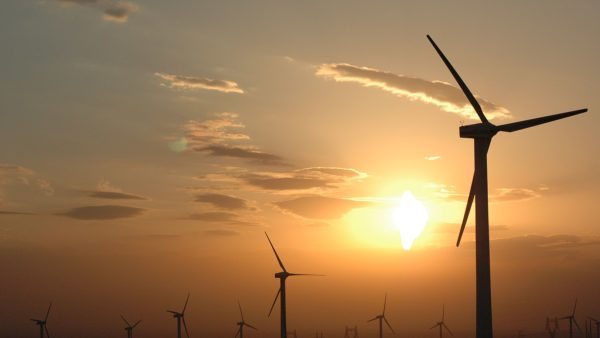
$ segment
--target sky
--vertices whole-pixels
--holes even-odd
[[[474,212],[459,249],[455,245],[473,173],[473,140],[459,138],[458,128],[479,120],[425,35],[430,34],[474,92],[491,122],[500,124],[588,107],[585,114],[519,132],[495,136],[488,154],[494,330],[499,337],[543,333],[546,316],[568,316],[577,297],[580,325],[587,316],[599,317],[600,214],[596,211],[600,187],[600,141],[597,137],[600,78],[600,3],[589,1],[307,1],[7,0],[0,11],[0,227],[0,337],[30,337],[38,331],[29,318],[43,317],[50,301],[54,304],[47,324],[52,336],[118,337],[124,334],[120,313],[131,321],[142,319],[135,336],[162,337],[175,334],[175,321],[165,310],[180,310],[189,291],[191,295],[186,317],[192,337],[233,337],[237,328],[239,299],[246,321],[259,328],[250,338],[277,337],[279,309],[266,316],[279,286],[272,274],[280,270],[265,236],[266,230],[290,272],[326,274],[322,277],[293,277],[288,280],[288,326],[304,338],[323,330],[325,337],[343,336],[344,327],[358,325],[360,338],[376,336],[376,325],[365,322],[380,312],[387,292],[387,317],[400,336],[437,337],[437,331],[428,329],[438,321],[445,303],[447,324],[457,336],[474,336],[475,281]],[[412,197],[428,217],[421,230],[409,223],[414,242],[406,244],[409,235],[401,234],[402,196]],[[562,322],[558,337],[566,337],[566,322]]]

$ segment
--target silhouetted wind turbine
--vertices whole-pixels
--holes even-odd
[[[188,328],[187,327],[184,315],[190,296],[190,294],[188,293],[184,306],[181,312],[179,312],[171,310],[166,311],[174,315],[173,316],[177,321],[177,338],[181,338],[181,322],[183,322],[184,329],[187,337],[189,338]]]
[[[132,338],[133,336],[132,332],[135,327],[142,321],[140,320],[138,320],[135,324],[131,325],[125,318],[122,314],[121,316],[122,320],[126,323],[127,327],[126,325],[125,329],[127,333],[127,338]]]
[[[588,317],[596,326],[597,334],[597,338],[600,338],[600,321],[595,319],[592,317]]]
[[[445,315],[445,306],[443,306],[442,317],[441,321],[438,322],[433,326],[429,329],[434,329],[435,327],[439,327],[439,332],[440,338],[444,337],[443,336],[443,328],[444,328],[453,336],[452,332],[450,330],[447,326],[444,321]]]
[[[552,318],[547,317],[546,320],[546,330],[549,334],[550,338],[555,338],[556,334],[557,331],[559,327],[558,320],[556,317]]]
[[[50,303],[46,315],[43,320],[35,319],[31,318],[30,320],[34,322],[39,326],[40,330],[40,338],[44,338],[44,333],[45,333],[47,338],[50,338],[49,333],[47,327],[47,322],[48,318],[52,305],[52,303]]]
[[[383,326],[382,324],[384,320],[386,324],[395,336],[395,332],[389,323],[386,317],[385,318],[385,314],[387,299],[387,294],[386,294],[384,299],[384,303],[382,313],[367,321],[368,322],[375,321],[373,320],[378,320],[379,328],[379,338],[383,338]]]
[[[573,338],[573,324],[574,322],[576,326],[579,331],[581,332],[581,330],[575,318],[575,313],[577,304],[577,300],[576,298],[574,305],[573,311],[572,311],[571,315],[559,318],[562,320],[567,319],[569,320],[569,338]]]
[[[246,326],[255,330],[257,330],[257,328],[245,322],[244,319],[242,309],[240,304],[238,300],[238,305],[241,317],[241,321],[239,322],[237,322],[237,324],[239,327],[239,328],[235,336],[236,338],[239,334],[239,338],[243,338],[243,330],[244,326]]]
[[[291,273],[287,271],[283,264],[270,239],[266,231],[265,234],[274,253],[279,265],[283,271],[274,274],[274,276],[280,280],[280,287],[277,293],[269,312],[269,318],[277,301],[278,297],[281,297],[280,301],[281,311],[280,309],[281,321],[280,327],[281,333],[281,338],[287,338],[286,306],[286,295],[285,282],[288,277],[293,276],[322,276],[324,275],[312,274],[307,274]]]
[[[586,112],[588,109],[583,109],[506,124],[497,126],[488,121],[475,97],[446,57],[430,36],[427,37],[451,73],[473,107],[482,123],[463,126],[459,128],[461,138],[474,138],[475,169],[472,183],[462,224],[457,241],[457,247],[462,237],[473,200],[476,199],[476,325],[476,338],[489,338],[493,337],[490,269],[488,201],[487,166],[487,154],[492,138],[499,132],[513,132]]]

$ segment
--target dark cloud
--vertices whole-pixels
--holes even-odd
[[[283,159],[279,156],[259,151],[255,149],[236,146],[222,145],[208,145],[210,146],[198,147],[193,149],[199,152],[206,152],[211,156],[236,158],[250,160],[261,164],[284,165]]]
[[[108,220],[134,217],[142,214],[145,210],[145,209],[133,207],[114,205],[101,205],[99,206],[87,206],[74,208],[60,215],[76,219],[85,220]]]
[[[0,215],[34,215],[34,213],[24,212],[12,211],[0,210]]]
[[[92,191],[87,195],[90,197],[104,199],[115,199],[138,200],[147,200],[147,198],[140,196],[135,195],[121,192],[109,191]]]
[[[243,199],[227,195],[214,193],[206,193],[194,196],[194,201],[198,202],[207,203],[219,208],[235,210],[236,209],[244,209],[248,208],[247,201]]]
[[[347,199],[335,198],[319,196],[307,196],[273,203],[282,209],[306,218],[317,219],[336,219],[341,217],[353,209],[368,206],[370,202],[355,201]]]
[[[202,221],[209,222],[230,222],[237,221],[237,214],[233,213],[225,212],[205,212],[203,213],[194,213],[189,216],[189,219]]]
[[[235,236],[239,235],[239,232],[233,230],[223,229],[213,229],[211,230],[206,230],[201,233],[205,236],[214,237],[228,237]]]
[[[86,6],[97,9],[103,13],[103,18],[108,21],[121,22],[126,22],[128,19],[130,14],[138,10],[139,6],[132,2],[115,0],[57,0],[58,2],[66,4],[73,4]]]
[[[192,90],[197,89],[212,90],[227,93],[234,93],[243,94],[244,92],[236,82],[228,80],[218,80],[214,79],[190,76],[166,74],[158,72],[154,74],[164,80],[169,82],[168,86],[171,88],[175,88]]]
[[[479,119],[472,107],[461,90],[453,85],[439,81],[432,81],[400,75],[371,68],[357,66],[344,63],[322,64],[315,75],[341,82],[353,82],[361,84],[366,87],[372,87],[379,88],[399,96],[428,103],[434,104],[446,111],[458,114],[464,117],[476,120]],[[478,97],[478,101],[489,119],[510,116],[510,112],[505,108]]]

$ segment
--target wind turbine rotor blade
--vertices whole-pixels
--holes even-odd
[[[445,304],[443,304],[442,318],[441,322],[443,323],[444,322],[445,312]]]
[[[138,320],[132,327],[133,328],[135,328],[141,321],[142,320]]]
[[[387,299],[387,292],[384,297],[384,301],[382,315],[386,315],[385,314]]]
[[[188,304],[190,296],[190,293],[188,293],[183,309],[181,313],[182,314],[184,314]]]
[[[574,305],[574,309],[573,307],[572,315],[570,315],[574,317],[577,305],[578,299],[576,299]]]
[[[179,314],[181,313],[171,310],[166,310],[166,312],[171,313],[175,315]]]
[[[496,127],[498,131],[512,132],[546,123],[565,118],[587,112],[587,109],[581,109],[547,116],[536,118],[530,119],[502,125]]]
[[[377,316],[373,318],[368,320],[367,322],[371,322],[379,318],[377,317],[379,316]]]
[[[595,322],[600,322],[594,318],[590,316],[587,317]]]
[[[279,296],[281,292],[281,289],[278,289],[278,291],[274,300],[271,307],[269,312],[268,316],[269,318],[271,314],[276,303]]]
[[[571,317],[573,318],[573,323],[574,321],[575,325],[580,333],[582,332],[580,327],[577,322],[575,317]]]
[[[44,328],[47,338],[50,338],[49,332],[46,325],[44,325]]]
[[[240,313],[242,321],[243,323],[244,321],[244,319],[242,310],[241,305],[239,301],[239,298],[238,301],[238,306]]]
[[[244,325],[255,330],[259,330],[257,328],[249,324],[245,323],[242,325]]]
[[[296,273],[289,273],[288,276],[325,276],[327,275],[319,274],[312,274]]]
[[[182,320],[184,328],[186,335],[187,338],[189,338],[190,337],[187,326],[185,319],[186,318],[182,318]]]
[[[36,322],[41,321],[36,319],[31,318],[30,319],[30,320]]]
[[[435,328],[440,325],[439,323],[434,325],[430,328],[430,330]]]
[[[271,241],[266,231],[265,230],[265,234],[273,251],[280,266],[283,270],[284,272],[288,272],[287,271],[284,266],[279,256],[274,247],[274,246]]]
[[[464,215],[456,245],[458,247],[460,244],[466,225],[471,208],[474,200],[475,194],[475,184],[477,172],[474,172],[471,186]]]
[[[47,321],[52,305],[52,301],[49,305],[44,321]]]
[[[443,61],[449,70],[452,74],[458,84],[473,107],[480,119],[482,123],[486,124],[490,124],[490,123],[485,116],[480,105],[471,92],[458,73],[454,68],[450,62],[446,57],[441,50],[429,35],[426,36]]]
[[[383,318],[386,324],[390,329],[394,335],[396,334],[394,330],[390,324],[387,320],[386,316],[385,318],[384,316]]]
[[[449,334],[453,336],[453,334],[450,329],[449,329],[445,323],[442,323],[443,327],[448,331]]]
[[[122,319],[126,324],[127,326],[131,327],[131,326],[127,320],[125,319],[123,315],[120,315]]]
[[[233,337],[236,338],[240,335],[240,331],[242,330],[241,325],[236,332],[235,336]]]

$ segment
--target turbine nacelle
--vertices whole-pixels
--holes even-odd
[[[494,136],[498,132],[498,128],[494,125],[490,123],[480,123],[474,124],[459,127],[459,133],[461,138],[490,138]]]
[[[290,276],[290,275],[291,274],[286,271],[281,271],[283,272],[278,272],[274,274],[274,277],[277,278],[281,279],[285,279]]]

